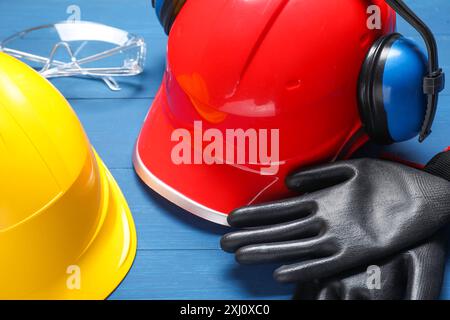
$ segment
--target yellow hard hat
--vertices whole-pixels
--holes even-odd
[[[0,276],[0,299],[102,299],[107,297],[120,283],[130,268],[135,257],[137,240],[134,223],[125,199],[111,174],[91,146],[77,117],[64,97],[46,80],[25,64],[0,52]]]

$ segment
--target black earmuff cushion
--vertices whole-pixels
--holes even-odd
[[[386,112],[384,107],[383,90],[383,77],[385,65],[391,48],[394,42],[402,36],[398,33],[394,33],[382,37],[375,42],[369,51],[361,70],[360,75],[358,89],[359,111],[363,126],[366,132],[373,141],[380,144],[391,144],[394,142],[389,132]]]
[[[169,34],[171,28],[177,16],[184,4],[185,4],[186,0],[165,0],[162,6],[162,8],[160,14],[160,20],[167,35],[168,34]]]

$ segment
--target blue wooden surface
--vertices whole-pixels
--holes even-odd
[[[120,81],[122,92],[111,92],[100,82],[94,80],[72,79],[57,79],[52,81],[69,100],[80,118],[93,144],[117,180],[127,199],[135,220],[138,234],[138,253],[134,264],[128,276],[112,295],[111,299],[288,299],[294,287],[276,284],[270,276],[274,266],[254,267],[243,267],[236,264],[232,256],[220,251],[219,239],[226,229],[195,217],[172,205],[149,190],[134,173],[131,161],[133,146],[145,115],[159,86],[164,68],[166,38],[150,6],[150,0],[40,0],[0,1],[0,39],[23,29],[67,19],[67,6],[74,4],[80,6],[82,19],[112,25],[143,36],[147,42],[148,52],[146,68],[142,75]],[[385,148],[390,152],[415,161],[426,162],[430,157],[450,144],[450,97],[448,88],[442,96],[433,135],[423,144],[412,141]],[[450,0],[410,0],[407,1],[430,26],[437,36],[442,67],[450,74]],[[419,39],[414,31],[402,21],[399,21],[399,31],[412,38]],[[446,277],[442,298],[450,298],[450,277]]]

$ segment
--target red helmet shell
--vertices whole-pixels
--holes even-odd
[[[190,211],[215,222],[226,224],[226,214],[236,208],[247,204],[275,199],[288,194],[284,186],[284,178],[293,169],[335,159],[345,148],[347,155],[365,142],[367,137],[354,138],[361,128],[357,105],[357,87],[360,69],[370,47],[379,37],[395,30],[395,13],[381,0],[364,1],[358,0],[188,0],[173,25],[169,36],[166,73],[160,90],[149,113],[137,143],[134,161],[138,173],[151,187],[179,205]],[[193,133],[195,121],[202,121],[202,130],[218,129],[225,135],[227,129],[279,130],[279,170],[273,174],[261,174],[262,163],[249,161],[244,164],[210,164],[175,165],[171,158],[171,150],[178,143],[170,140],[174,129],[183,128]],[[371,14],[368,10],[369,5],[378,5],[381,13],[381,29],[369,30],[367,22]]]

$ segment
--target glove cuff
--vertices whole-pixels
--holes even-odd
[[[438,154],[430,160],[426,166],[425,165],[424,171],[431,174],[445,179],[450,182],[450,151],[446,151]]]

